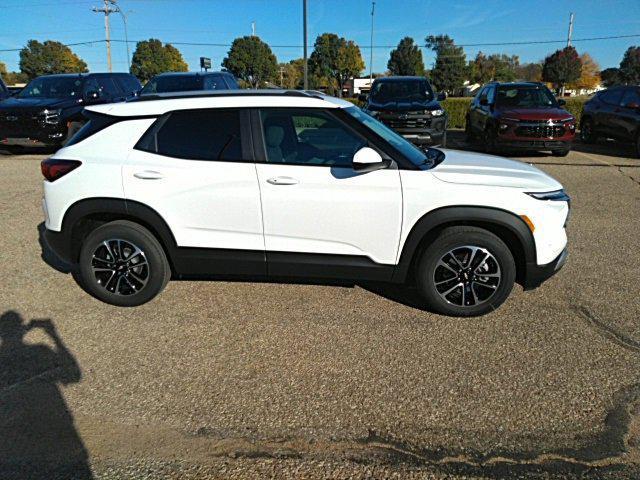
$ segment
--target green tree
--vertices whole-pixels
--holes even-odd
[[[48,40],[42,43],[35,40],[29,40],[26,45],[20,52],[20,69],[30,80],[40,75],[64,73],[80,73],[88,71],[86,63],[75,54],[66,46],[59,42]]]
[[[222,66],[239,78],[248,82],[253,89],[262,86],[265,81],[276,81],[277,75],[277,60],[270,47],[257,36],[245,36],[234,39],[226,58],[222,61]]]
[[[453,93],[462,87],[468,73],[468,68],[466,64],[466,57],[462,47],[456,46],[453,40],[447,35],[431,35],[425,38],[426,46],[436,53],[436,59],[435,64],[430,74],[432,82],[437,89],[449,93]]]
[[[131,73],[137,77],[143,82],[147,81],[155,75],[166,72],[183,72],[188,71],[188,66],[181,54],[177,49],[170,44],[163,44],[159,39],[148,39],[150,40],[138,42],[132,57],[131,69]]]
[[[399,43],[396,49],[392,50],[390,54],[390,58],[387,65],[389,72],[393,75],[424,76],[424,66],[422,53],[411,37],[404,37]]]
[[[0,78],[2,78],[7,85],[13,85],[19,83],[28,83],[28,78],[26,74],[19,72],[11,72],[7,71],[6,65],[2,62],[0,62]]]
[[[279,64],[279,68],[281,83],[281,87],[288,89],[298,89],[303,87],[304,61],[302,58],[298,58],[286,63]]]
[[[600,75],[603,85],[608,88],[613,86],[622,84],[623,82],[621,73],[619,68],[608,68],[600,72]]]
[[[542,80],[542,63],[537,63],[533,62],[519,65],[515,68],[516,80],[533,81],[537,81],[537,82]]]
[[[500,81],[512,81],[516,79],[516,70],[519,65],[519,59],[516,55],[511,56],[503,54],[493,54],[488,57],[479,51],[474,60],[469,63],[470,71],[470,79],[474,82],[484,84],[491,80]]]
[[[314,45],[314,50],[309,59],[309,68],[316,77],[330,79],[335,82],[339,96],[342,96],[342,89],[349,78],[358,76],[364,68],[364,62],[359,47],[351,40],[348,41],[344,38],[331,33],[324,33],[316,38]]]
[[[640,84],[640,47],[636,46],[631,46],[626,51],[620,65],[620,72],[621,80],[627,84],[631,84],[635,85]]]
[[[569,83],[573,83],[579,80],[582,68],[582,62],[575,48],[571,46],[558,50],[545,59],[543,67],[542,78],[545,82],[549,82],[554,84],[557,89],[564,90],[565,85]]]

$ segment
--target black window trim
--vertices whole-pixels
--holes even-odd
[[[398,151],[391,145],[368,128],[363,125],[340,108],[314,107],[257,107],[253,109],[251,122],[253,133],[253,141],[256,163],[266,163],[270,165],[301,166],[333,168],[350,168],[347,166],[329,165],[325,164],[279,163],[267,163],[266,146],[260,111],[263,110],[317,110],[326,113],[334,118],[341,124],[367,142],[367,146],[374,149],[380,154],[382,158],[394,161],[398,168],[404,170],[416,170],[420,169]]]
[[[157,119],[141,136],[133,147],[136,150],[168,158],[180,160],[208,162],[245,163],[255,163],[255,159],[253,141],[251,131],[250,107],[226,107],[224,108],[210,108],[178,109],[169,111],[157,117]],[[167,155],[158,152],[157,138],[157,134],[164,124],[173,113],[194,112],[199,112],[201,111],[210,111],[214,112],[225,111],[238,111],[240,118],[241,146],[241,150],[243,158],[231,160],[223,159],[200,159]],[[146,139],[148,135],[153,135],[155,150],[144,148],[142,144]]]

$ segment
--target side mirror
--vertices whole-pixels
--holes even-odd
[[[353,170],[357,172],[364,173],[386,168],[390,166],[391,162],[388,160],[383,160],[379,153],[370,147],[363,147],[355,153],[353,160]]]
[[[439,92],[436,97],[437,101],[443,101],[447,99],[447,93],[445,92]]]
[[[557,102],[559,106],[563,106],[566,105],[566,101],[563,99],[558,99]]]
[[[98,100],[101,96],[100,92],[95,90],[90,90],[92,91],[87,91],[84,96],[85,101],[89,102]]]
[[[488,106],[489,104],[488,100],[485,96],[484,98],[481,98],[479,102],[481,106]]]

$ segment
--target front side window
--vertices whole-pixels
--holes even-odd
[[[351,167],[354,154],[361,148],[367,144],[366,140],[328,113],[317,109],[262,109],[261,114],[266,154],[268,163],[279,163],[299,165],[320,165],[340,167]]]
[[[168,75],[154,77],[145,85],[141,92],[143,94],[168,93],[187,91],[199,91],[203,89],[203,77],[199,75]]]
[[[241,127],[240,110],[209,110],[177,111],[158,121],[159,129],[152,128],[139,143],[138,148],[162,155],[177,158],[197,160],[214,160],[227,161],[242,160]]]
[[[622,89],[617,88],[602,92],[599,97],[604,103],[617,106],[620,104],[622,97]]]
[[[497,89],[496,105],[504,108],[539,108],[543,107],[554,108],[558,107],[557,101],[549,89],[543,86],[499,86]]]

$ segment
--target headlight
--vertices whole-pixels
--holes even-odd
[[[445,114],[445,111],[442,109],[434,109],[436,110],[431,110],[430,112],[432,116],[437,117],[441,116]]]
[[[570,202],[570,197],[566,194],[564,190],[555,190],[557,191],[545,192],[524,192],[528,195],[534,198],[539,200],[550,201],[563,201]]]
[[[60,122],[60,116],[63,110],[59,109],[51,110],[46,109],[40,113],[45,123],[50,124],[56,124]]]

